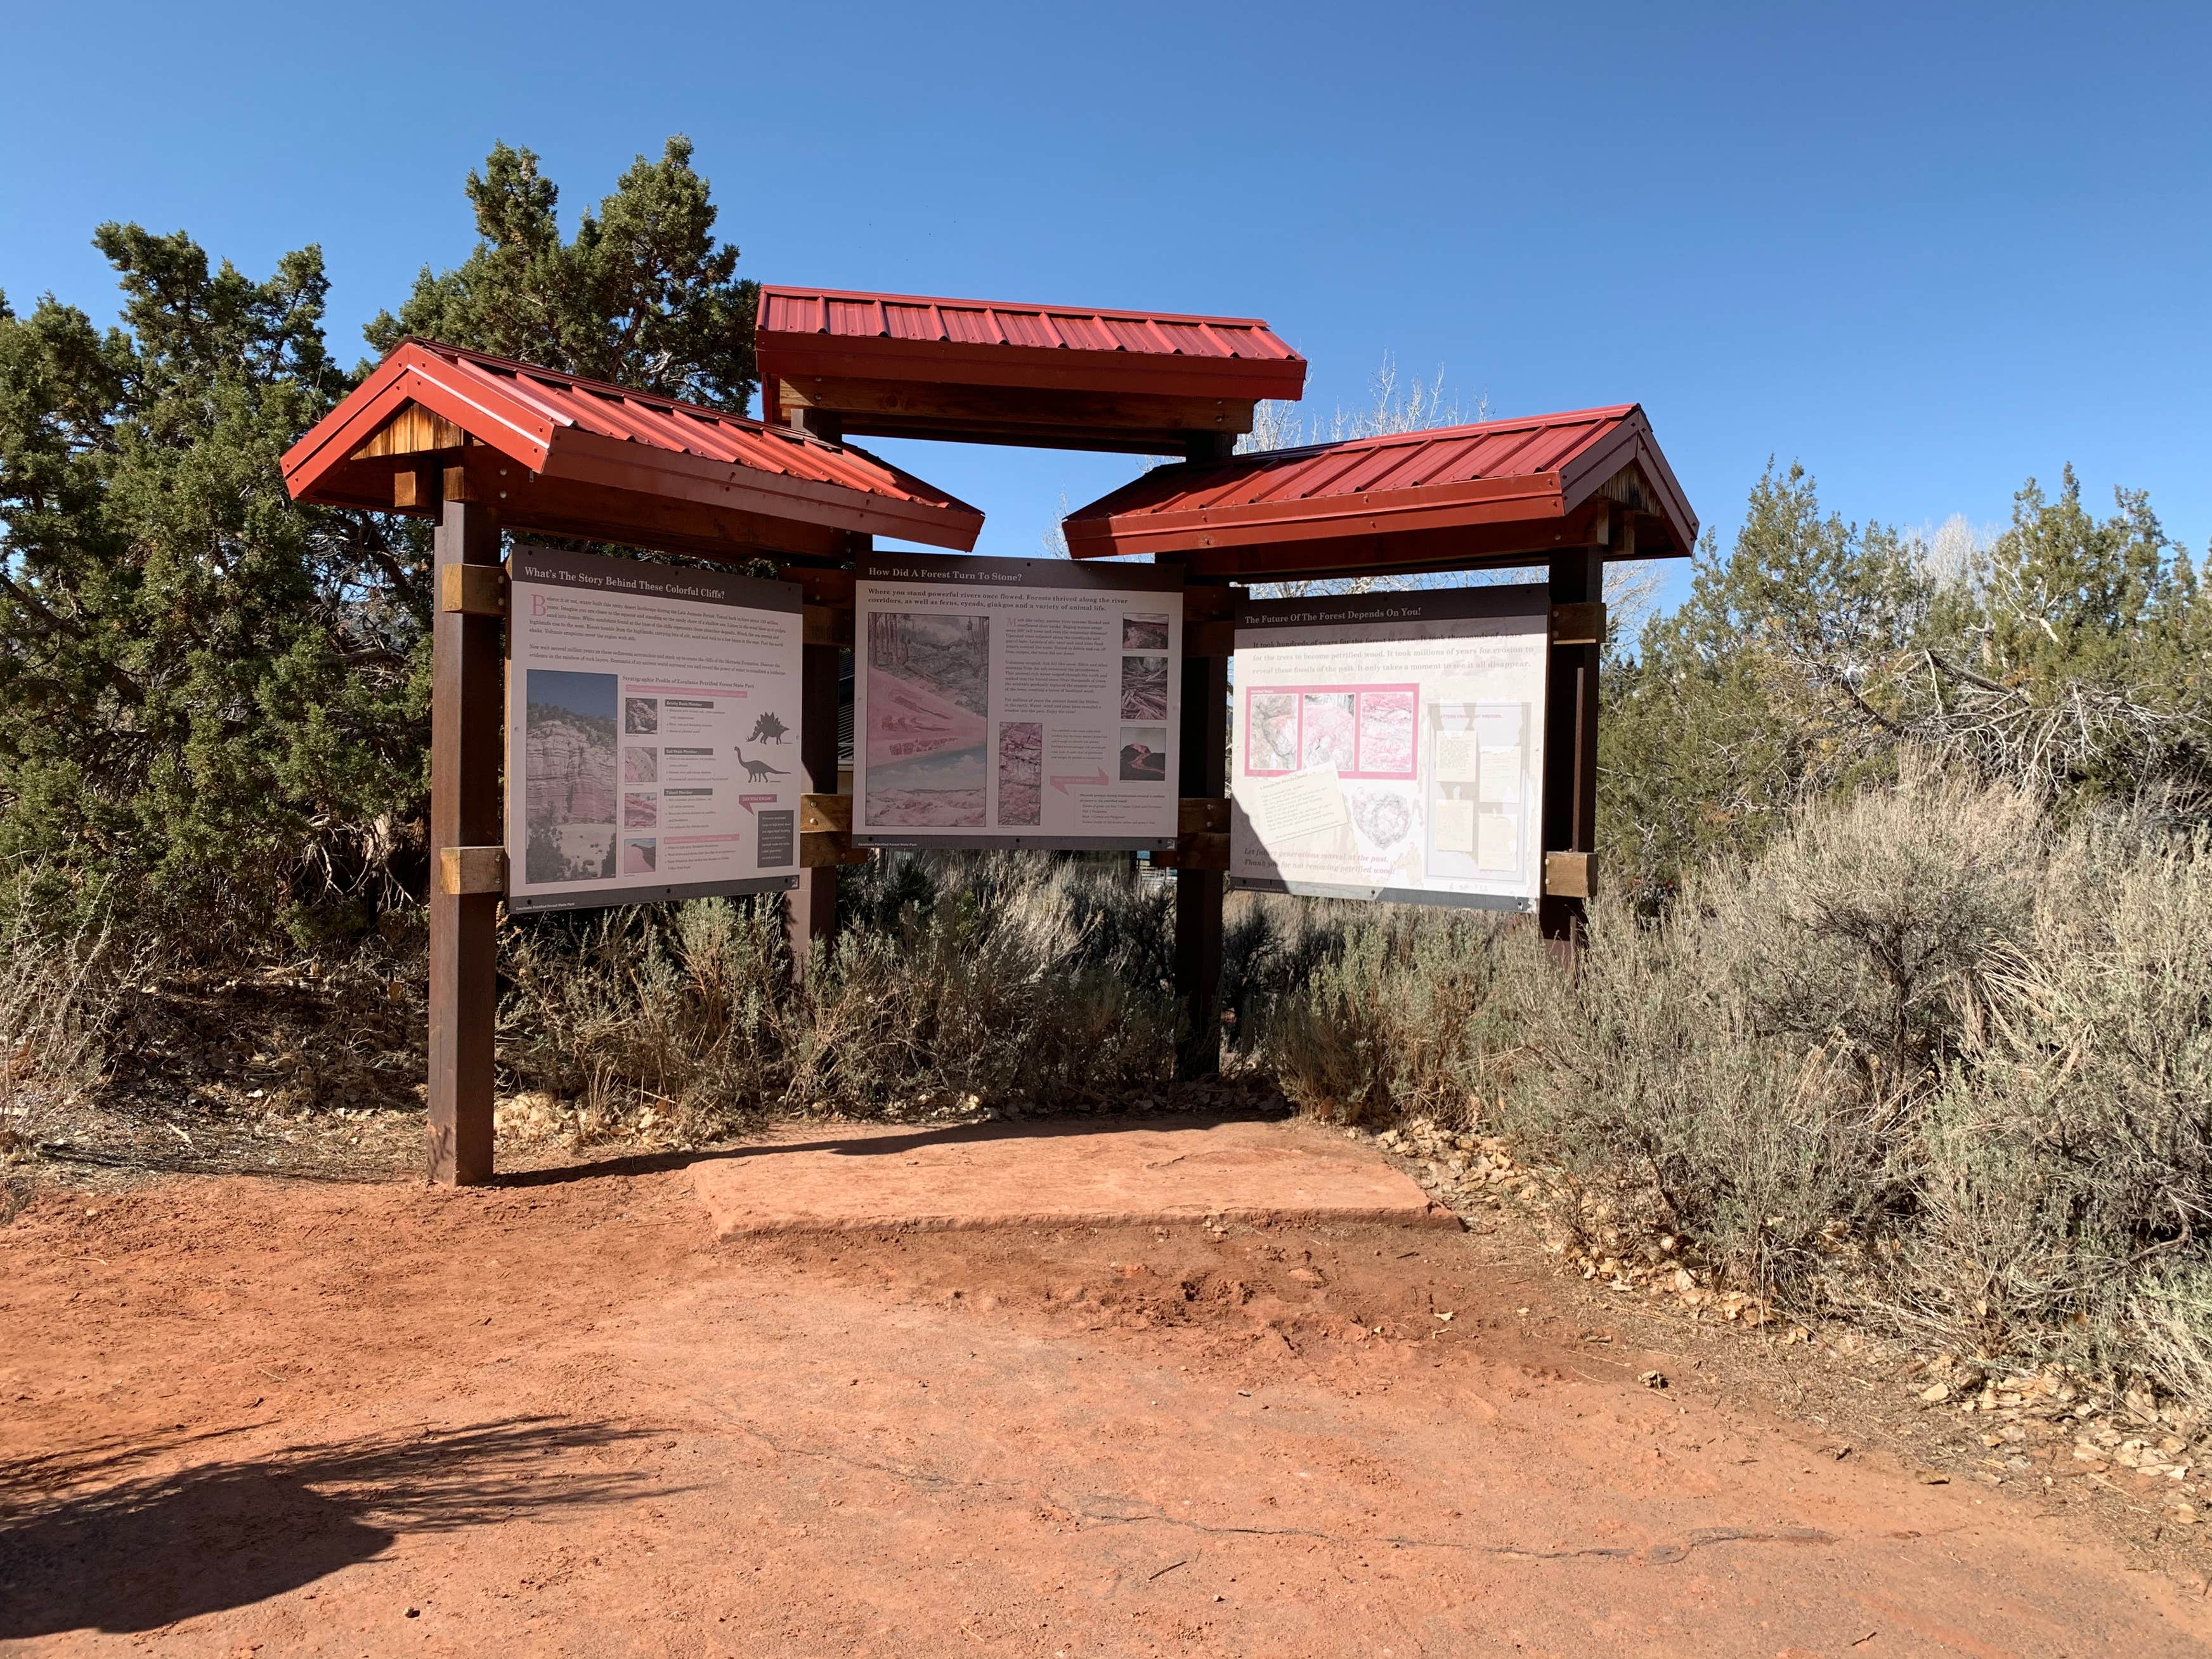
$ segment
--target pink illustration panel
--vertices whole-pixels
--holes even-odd
[[[1409,780],[1418,775],[1418,684],[1378,685],[1283,685],[1247,688],[1244,701],[1244,769],[1246,775],[1275,775],[1321,766],[1334,766],[1346,779]]]

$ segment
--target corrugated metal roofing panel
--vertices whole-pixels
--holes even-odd
[[[1303,360],[1261,319],[1000,302],[779,286],[763,287],[757,331],[763,336],[811,337],[840,342],[890,338],[909,342],[993,345],[1077,352],[1110,352],[1145,357],[1181,357],[1214,362],[1304,367]],[[777,342],[767,338],[763,349],[772,352]]]
[[[1501,501],[1526,495],[1533,515],[1555,517],[1591,498],[1624,465],[1638,464],[1658,499],[1650,508],[1665,520],[1673,550],[1686,554],[1695,541],[1696,521],[1638,405],[1622,405],[1249,454],[1218,465],[1160,467],[1067,517],[1065,529],[1079,557],[1181,551],[1262,540],[1270,533],[1381,537],[1391,533],[1393,518],[1424,533],[1449,526],[1456,516],[1496,525]]]
[[[686,455],[768,477],[834,489],[806,496],[816,507],[790,500],[787,509],[803,518],[838,500],[837,490],[896,507],[881,527],[889,533],[905,533],[898,526],[936,518],[981,523],[975,509],[860,449],[830,445],[741,416],[431,342],[409,339],[395,349],[367,381],[288,452],[283,467],[295,495],[310,491],[321,476],[344,466],[365,436],[404,400],[429,398],[473,437],[537,470],[545,465],[564,429],[670,455]]]

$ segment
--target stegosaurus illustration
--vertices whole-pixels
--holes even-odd
[[[747,740],[757,743],[769,742],[781,744],[787,733],[787,728],[774,712],[764,712],[759,716]]]

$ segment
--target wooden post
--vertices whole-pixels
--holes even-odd
[[[1177,1075],[1185,1079],[1210,1075],[1219,1069],[1219,981],[1222,966],[1225,874],[1222,870],[1178,867],[1176,877],[1176,985],[1178,1006],[1188,1022],[1177,1057]],[[1218,800],[1226,792],[1229,658],[1213,655],[1184,658],[1181,712],[1179,795]]]
[[[839,715],[840,647],[831,644],[803,645],[799,763],[805,794],[839,793],[837,726]],[[794,978],[804,979],[816,950],[828,948],[836,932],[837,867],[802,868],[797,886],[786,897],[786,933]],[[789,426],[830,443],[842,443],[842,422],[836,416],[815,408],[784,410]]]
[[[460,892],[442,876],[445,848],[496,847],[503,839],[501,796],[505,690],[501,623],[494,617],[441,607],[434,615],[430,836],[433,854],[428,909],[429,1042],[428,1171],[431,1182],[452,1185],[482,1184],[493,1175],[494,1040],[496,987],[496,892]],[[424,496],[443,503],[434,549],[439,593],[445,592],[447,569],[456,566],[498,566],[501,540],[495,509],[477,495],[465,467],[454,466],[423,482]]]
[[[1597,735],[1601,646],[1595,643],[1566,645],[1554,643],[1548,646],[1542,804],[1543,851],[1593,853],[1596,836]],[[1604,546],[1590,546],[1561,550],[1550,560],[1549,586],[1551,606],[1596,603],[1603,597]],[[1585,900],[1548,891],[1540,900],[1539,918],[1541,934],[1565,954],[1579,945],[1585,924]]]
[[[803,645],[799,760],[804,794],[834,795],[839,792],[838,749],[840,647],[827,644]],[[836,866],[801,869],[798,886],[785,896],[787,938],[795,975],[803,978],[815,951],[828,947],[836,931]]]

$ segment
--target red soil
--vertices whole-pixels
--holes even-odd
[[[49,1195],[0,1237],[0,1648],[39,1653],[748,1655],[2176,1654],[2203,1651],[2207,1605],[2001,1490],[1924,1486],[1881,1461],[1825,1457],[1812,1431],[1730,1407],[1685,1374],[1641,1385],[1668,1358],[1582,1343],[1552,1280],[1496,1261],[1480,1237],[1389,1225],[1038,1227],[714,1239],[685,1168],[646,1163],[529,1176],[488,1192],[179,1177],[120,1195]]]

